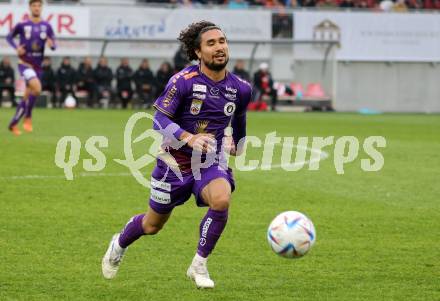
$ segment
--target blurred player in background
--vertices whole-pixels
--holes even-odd
[[[143,235],[153,235],[159,232],[165,224],[176,206],[183,204],[194,194],[198,206],[210,206],[200,224],[200,236],[196,253],[187,271],[187,276],[193,280],[198,288],[213,288],[214,284],[209,275],[207,267],[207,259],[213,250],[227,223],[229,206],[235,186],[231,169],[221,163],[225,152],[234,155],[241,152],[237,144],[246,134],[246,109],[251,97],[251,85],[225,69],[229,59],[229,50],[226,38],[222,30],[212,22],[202,21],[192,24],[180,33],[179,39],[190,61],[198,60],[200,64],[187,67],[172,77],[154,105],[156,109],[154,128],[163,133],[166,139],[183,141],[185,145],[180,148],[170,148],[168,153],[175,161],[182,176],[181,180],[174,172],[168,172],[170,166],[160,155],[152,173],[149,209],[146,214],[137,215],[132,217],[120,234],[115,234],[102,261],[102,271],[105,278],[110,279],[115,276],[127,247]],[[211,165],[199,169],[200,175],[196,176],[193,160],[196,153],[215,156],[219,160],[213,160]],[[231,124],[233,132],[231,136],[226,136],[225,129]],[[174,129],[169,132],[160,129]]]
[[[29,20],[17,24],[7,37],[8,42],[17,52],[19,60],[18,67],[20,74],[26,81],[26,90],[22,101],[17,106],[16,112],[9,125],[9,130],[15,135],[20,135],[21,133],[17,126],[21,118],[25,115],[25,120],[23,126],[24,130],[28,132],[32,132],[32,110],[35,103],[36,99],[41,93],[41,84],[40,79],[42,72],[42,64],[44,57],[44,52],[46,44],[54,51],[56,47],[54,33],[51,25],[47,22],[42,20],[41,17],[43,2],[42,0],[29,0],[29,6],[31,15]],[[16,44],[14,40],[18,35],[20,44]]]

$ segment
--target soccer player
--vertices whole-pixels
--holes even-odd
[[[43,0],[29,0],[29,6],[31,15],[29,20],[17,24],[7,37],[8,42],[17,52],[19,59],[18,67],[20,74],[26,81],[26,88],[23,99],[17,106],[16,112],[9,125],[9,130],[15,135],[20,135],[21,133],[17,126],[21,118],[25,115],[25,120],[23,126],[24,130],[28,132],[32,132],[32,110],[36,100],[41,91],[41,84],[40,79],[42,72],[42,62],[44,58],[44,52],[46,44],[54,51],[56,47],[54,33],[51,25],[47,22],[42,20],[41,16]],[[19,44],[17,45],[14,40],[15,36],[19,36]]]
[[[165,224],[176,206],[183,204],[194,194],[198,207],[206,206],[210,207],[200,224],[200,237],[195,255],[187,271],[187,276],[193,280],[198,288],[213,288],[214,284],[208,272],[207,261],[226,225],[228,217],[228,209],[235,186],[231,169],[216,160],[208,167],[201,168],[198,177],[194,170],[195,165],[191,161],[196,153],[206,156],[214,154],[221,159],[225,150],[234,156],[242,151],[239,142],[246,134],[246,109],[251,97],[251,85],[225,69],[230,56],[227,40],[222,30],[211,22],[201,21],[190,25],[180,33],[179,39],[183,46],[190,61],[198,60],[200,64],[187,67],[172,77],[154,105],[156,109],[154,129],[173,129],[172,134],[162,131],[167,139],[174,138],[187,144],[177,149],[170,148],[169,152],[178,164],[181,175],[181,180],[176,173],[169,172],[165,157],[158,156],[156,166],[152,173],[149,209],[145,214],[133,216],[120,233],[114,235],[102,261],[102,271],[105,278],[110,279],[115,276],[127,247],[143,235],[153,235],[159,232]],[[225,130],[230,123],[233,129],[232,136],[225,137]]]

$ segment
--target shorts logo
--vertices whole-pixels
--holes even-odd
[[[157,203],[164,204],[170,204],[171,202],[171,198],[170,193],[166,193],[156,190],[152,188],[151,191],[151,195],[150,193],[151,200],[152,200]]]
[[[206,85],[197,84],[193,84],[193,92],[201,92],[206,93],[207,89]]]
[[[170,183],[162,182],[164,181],[159,181],[153,178],[151,178],[151,187],[156,188],[157,188],[170,192],[171,190],[171,185]]]
[[[226,103],[224,108],[224,112],[226,116],[232,116],[236,109],[236,104],[232,102],[227,102],[229,103]]]
[[[190,113],[193,115],[198,115],[200,112],[203,102],[202,100],[197,99],[193,99],[191,105],[190,109]]]

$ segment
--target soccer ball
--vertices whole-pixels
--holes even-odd
[[[270,224],[267,233],[267,237],[269,244],[274,252],[279,255],[286,258],[298,258],[304,256],[310,249],[316,241],[316,234],[314,226],[312,222],[308,217],[301,213],[296,211],[287,211],[278,215]]]

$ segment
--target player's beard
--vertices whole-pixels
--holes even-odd
[[[229,59],[229,57],[225,57],[225,59],[224,63],[215,63],[214,61],[210,62],[204,61],[205,66],[209,69],[213,71],[220,71],[224,69],[228,63]]]

